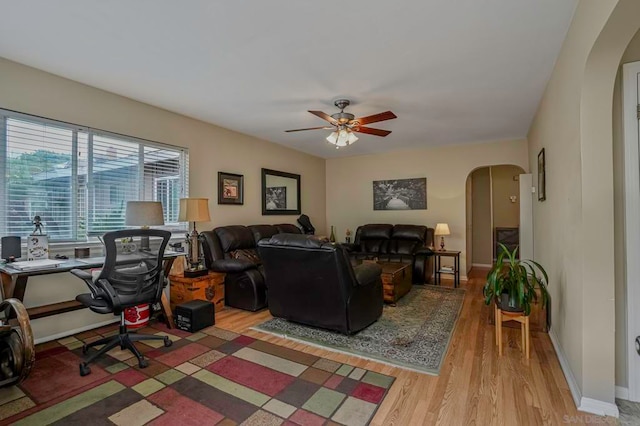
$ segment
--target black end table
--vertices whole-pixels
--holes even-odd
[[[446,274],[454,276],[454,286],[455,288],[459,287],[460,281],[460,251],[440,250],[434,250],[435,264],[435,284],[438,285],[441,283],[441,274]],[[454,263],[453,270],[445,269],[443,271],[441,264],[441,257],[454,257]]]

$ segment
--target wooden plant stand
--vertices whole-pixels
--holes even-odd
[[[529,316],[525,316],[523,312],[514,312],[500,310],[496,304],[494,309],[495,317],[496,344],[499,348],[499,355],[503,356],[503,337],[502,324],[506,321],[515,321],[520,323],[521,333],[521,350],[526,354],[526,358],[530,359],[530,339]]]

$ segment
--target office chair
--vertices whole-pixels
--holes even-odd
[[[125,323],[124,309],[142,304],[152,304],[160,301],[165,281],[163,270],[163,261],[164,251],[172,233],[167,231],[152,229],[132,229],[106,233],[103,238],[106,254],[104,265],[97,279],[93,280],[90,273],[84,270],[72,269],[71,273],[85,281],[91,292],[78,295],[76,299],[94,312],[103,314],[112,313],[120,316],[119,334],[83,345],[83,354],[87,354],[90,347],[105,345],[80,363],[80,375],[85,376],[91,373],[89,364],[116,346],[129,350],[136,356],[140,368],[148,367],[148,362],[134,345],[134,341],[149,340],[163,340],[165,348],[171,346],[172,342],[168,337],[128,333]],[[118,259],[116,241],[131,237],[155,237],[162,238],[158,251],[122,256]],[[125,260],[130,256],[138,263],[116,264],[116,260]]]

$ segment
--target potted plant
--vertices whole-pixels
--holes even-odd
[[[523,312],[526,317],[531,313],[531,306],[538,298],[535,288],[539,289],[542,301],[543,309],[548,305],[549,295],[547,289],[548,277],[546,272],[542,266],[533,260],[521,260],[516,257],[518,246],[511,253],[503,244],[499,244],[500,250],[496,263],[489,272],[483,291],[485,302],[488,306],[494,299],[502,311]],[[542,273],[542,277],[537,276],[536,272]]]

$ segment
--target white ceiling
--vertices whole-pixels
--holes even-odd
[[[176,1],[172,0],[24,0],[3,2],[0,30],[0,56],[102,89],[326,158],[429,146],[525,137],[573,15],[576,0],[417,0],[413,1],[209,0]],[[392,109],[398,119],[369,125],[394,132],[385,138],[363,134],[355,145],[338,151],[324,140],[330,131],[324,130],[285,134],[286,129],[321,126],[323,121],[308,113],[308,109],[336,113],[333,101],[343,96],[353,101],[347,111],[360,117]]]

